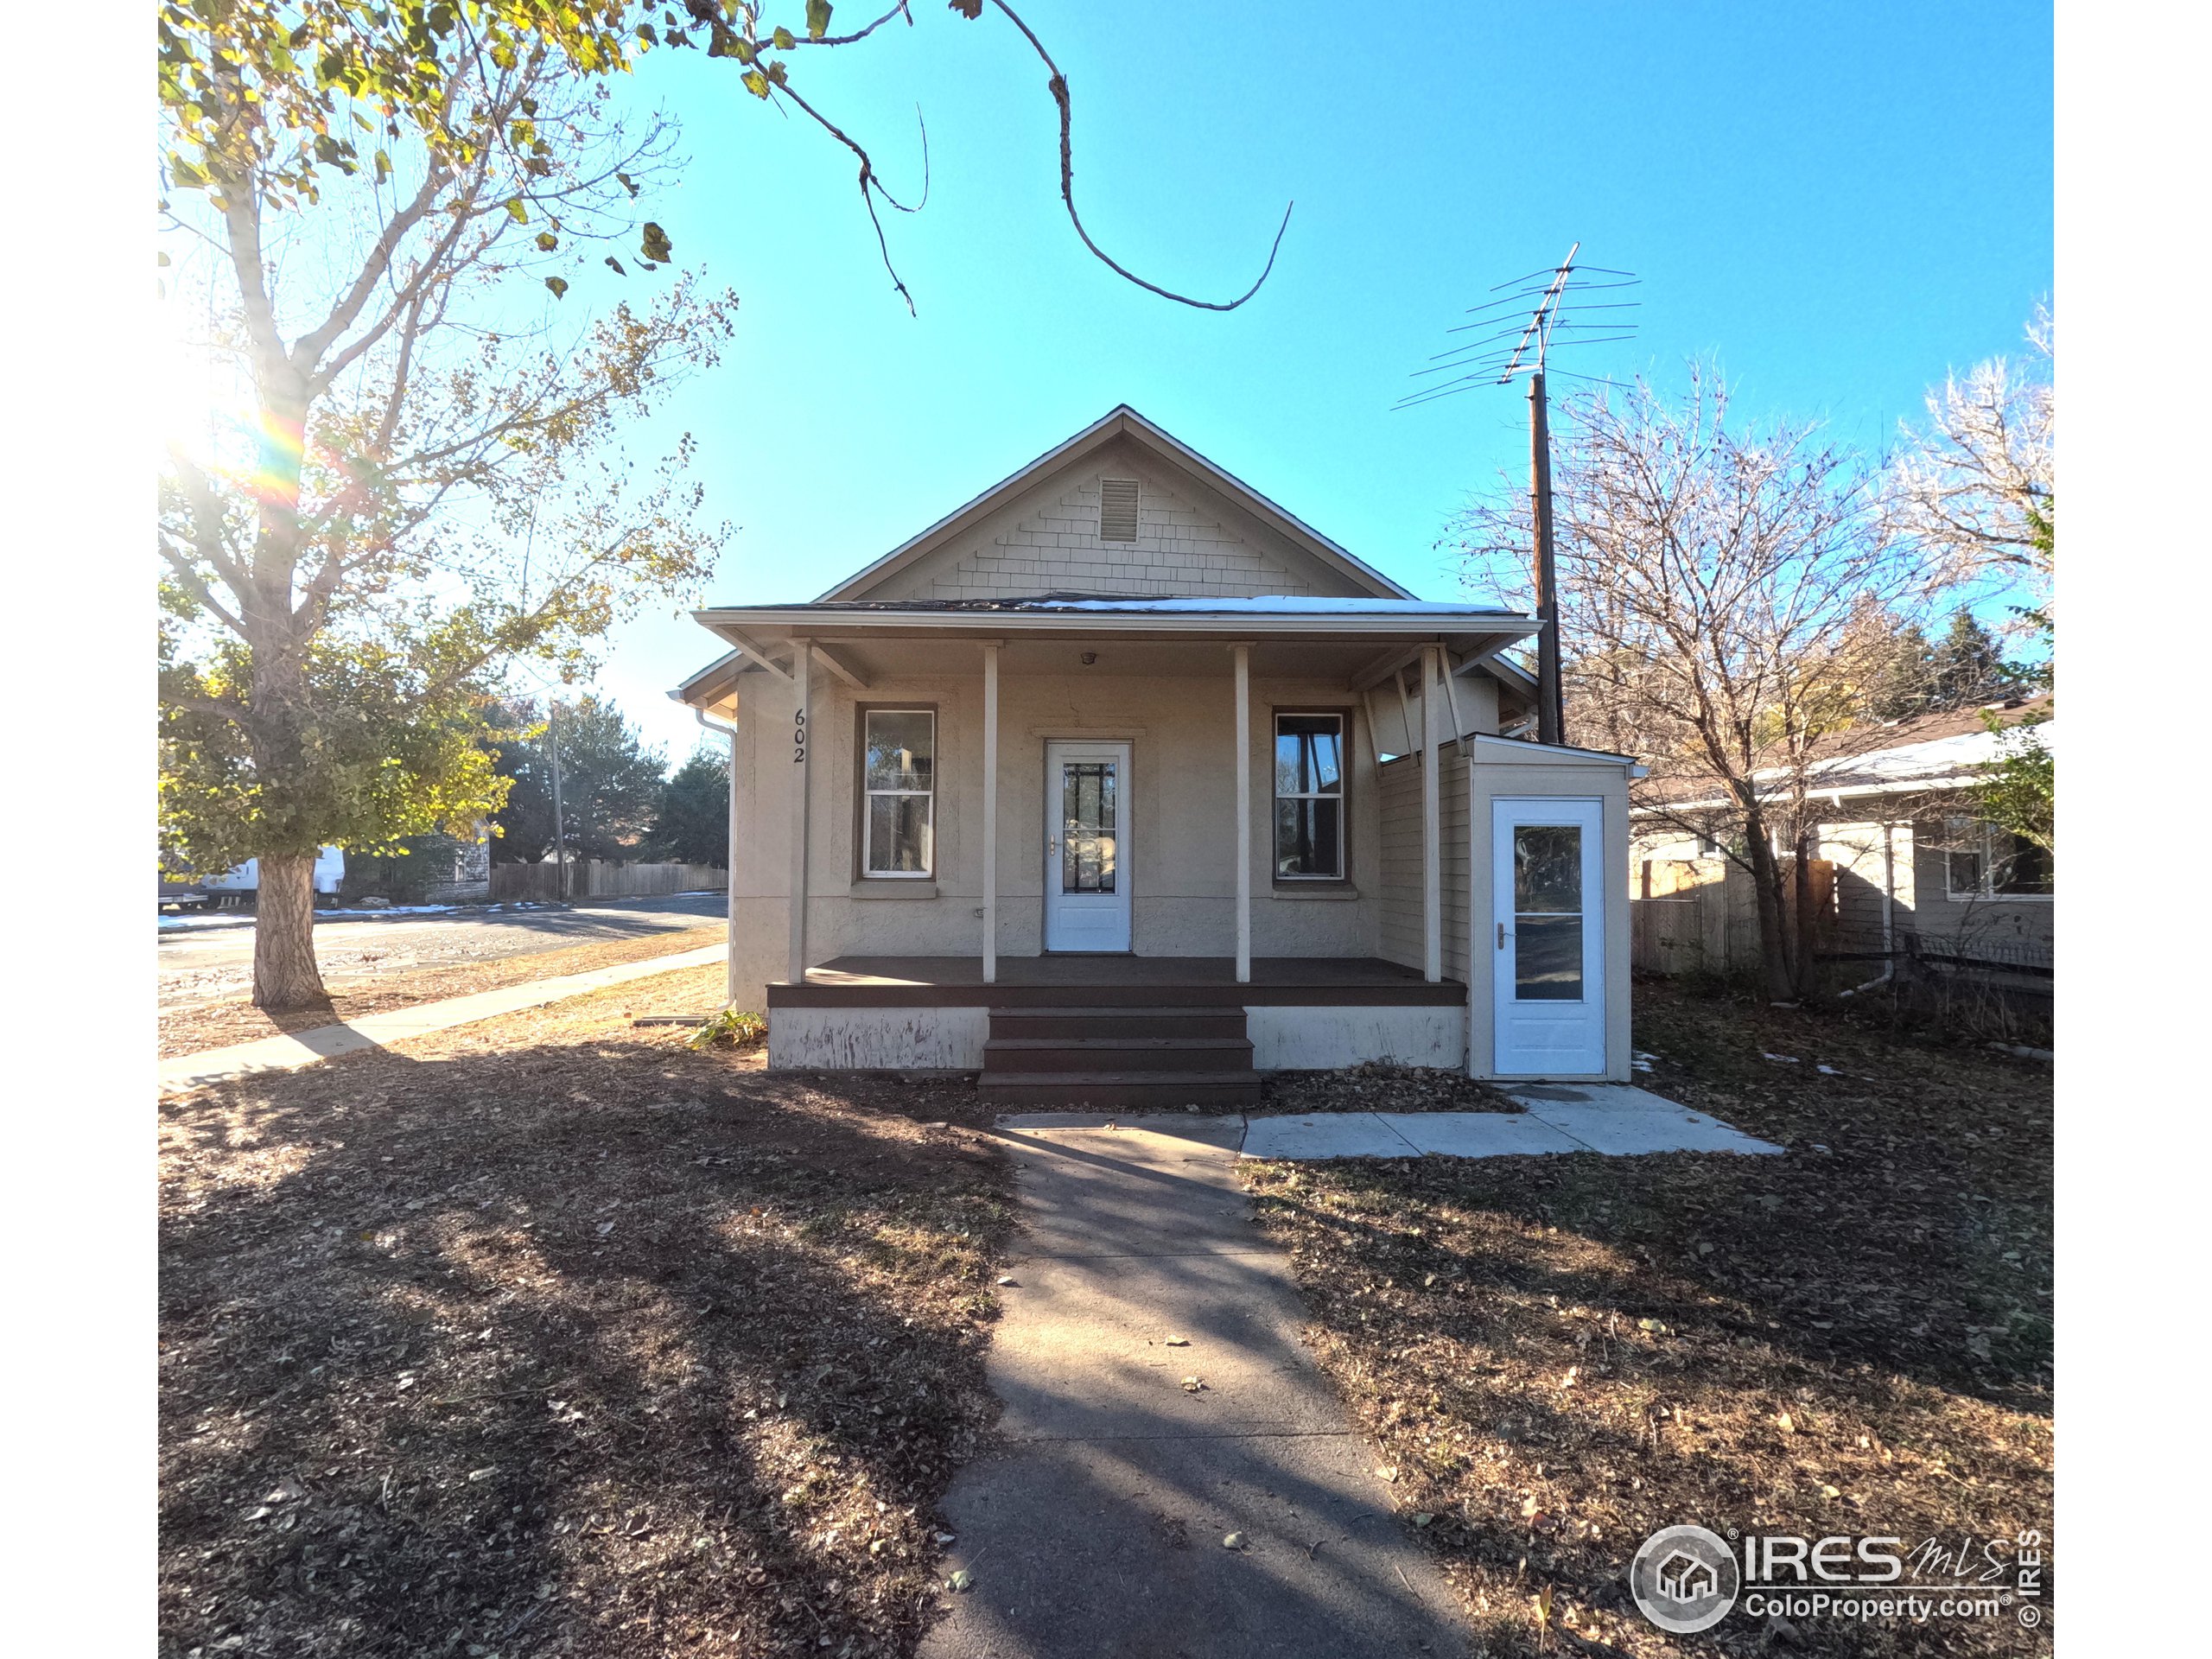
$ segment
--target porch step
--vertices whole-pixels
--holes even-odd
[[[1243,1038],[1247,1028],[1243,1007],[1199,1004],[1172,1007],[1033,1006],[989,1009],[992,1039],[1212,1038]]]
[[[1041,1005],[992,1008],[978,1087],[984,1100],[1002,1106],[1057,1106],[1171,1110],[1191,1105],[1220,1110],[1258,1104],[1261,1089],[1242,1007],[1216,1005],[1180,1007]]]
[[[1170,1037],[1105,1036],[994,1038],[985,1043],[983,1072],[1096,1073],[1153,1071],[1198,1072],[1249,1072],[1252,1069],[1253,1045],[1241,1036]]]
[[[1097,1072],[984,1072],[977,1081],[982,1099],[998,1106],[1083,1107],[1172,1111],[1192,1104],[1213,1110],[1242,1108],[1260,1104],[1261,1085],[1255,1072],[1143,1071]]]

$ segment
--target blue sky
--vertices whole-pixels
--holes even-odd
[[[1389,407],[1491,284],[1554,261],[1579,238],[1586,260],[1641,274],[1639,339],[1583,354],[1602,371],[1675,377],[1692,353],[1718,359],[1745,412],[1825,419],[1838,436],[1877,447],[1948,368],[2017,348],[2031,302],[2052,284],[2051,26],[2048,8],[2027,3],[1784,7],[1700,3],[1217,8],[1033,0],[1024,11],[1068,74],[1075,99],[1077,189],[1094,235],[1126,263],[1167,285],[1210,296],[1240,291],[1255,273],[1286,201],[1298,204],[1274,276],[1249,306],[1224,316],[1166,303],[1120,281],[1081,250],[1058,206],[1054,117],[1036,59],[995,13],[976,23],[920,0],[916,27],[890,26],[862,47],[791,55],[810,100],[868,143],[894,189],[918,181],[914,105],[928,119],[933,190],[923,213],[886,218],[894,257],[919,308],[912,318],[888,288],[843,150],[742,93],[731,66],[692,52],[651,54],[627,93],[679,116],[689,165],[654,207],[679,257],[743,296],[735,350],[670,401],[662,422],[696,434],[710,512],[739,526],[709,592],[719,602],[807,599],[1124,400],[1420,594],[1446,596],[1457,578],[1435,542],[1466,493],[1525,467],[1525,403],[1502,387],[1395,414]],[[660,694],[715,651],[693,622],[656,613],[616,635],[600,684],[678,757],[696,731]],[[839,27],[873,11],[845,0]]]

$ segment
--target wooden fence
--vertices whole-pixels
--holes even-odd
[[[1727,975],[1755,971],[1761,963],[1756,894],[1750,874],[1726,860],[1708,859],[1692,861],[1643,861],[1636,867],[1631,904],[1631,962],[1637,969],[1668,975],[1702,971]],[[1816,933],[1826,930],[1834,911],[1834,864],[1827,860],[1813,860],[1809,867]],[[1783,861],[1786,894],[1795,894],[1787,858]],[[1785,905],[1785,918],[1794,906],[1794,897]]]
[[[536,863],[494,864],[491,870],[491,897],[494,902],[558,902],[563,900],[668,895],[683,892],[726,890],[728,883],[727,871],[718,866],[673,863],[624,863],[598,861],[572,861],[567,865],[568,891],[564,895],[560,887],[561,867],[550,861]]]

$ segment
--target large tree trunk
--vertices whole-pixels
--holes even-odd
[[[1799,996],[1810,995],[1815,983],[1815,904],[1809,854],[1812,837],[1801,830],[1795,840],[1796,855],[1791,873],[1795,955],[1793,969]]]
[[[313,940],[315,854],[259,857],[255,941],[253,1001],[255,1007],[271,1012],[287,1012],[328,1005],[328,997],[320,976]]]
[[[1796,1000],[1791,957],[1784,914],[1781,875],[1763,817],[1756,812],[1746,814],[1745,832],[1746,850],[1752,874],[1760,941],[1763,976],[1770,1000],[1779,1002]]]

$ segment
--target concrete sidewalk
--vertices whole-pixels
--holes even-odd
[[[580,974],[539,980],[468,995],[408,1007],[341,1023],[178,1057],[160,1063],[160,1091],[168,1093],[263,1071],[297,1069],[339,1055],[532,1007],[645,977],[719,962],[725,955],[724,946],[717,944]]]
[[[1501,1091],[1524,1107],[1524,1113],[1346,1113],[1249,1117],[1240,1149],[1246,1157],[1295,1160],[1437,1154],[1466,1157],[1504,1156],[1592,1151],[1616,1156],[1687,1151],[1775,1155],[1785,1150],[1640,1088],[1624,1084],[1499,1084]]]
[[[1245,1126],[1240,1117],[1135,1117],[1121,1128],[1069,1127],[1067,1114],[1003,1118],[1027,1227],[988,1361],[989,1382],[1006,1407],[996,1440],[955,1481],[944,1508],[957,1537],[945,1569],[973,1575],[920,1648],[925,1659],[1239,1659],[1465,1654],[1470,1638],[1452,1597],[1395,1511],[1374,1446],[1353,1428],[1298,1336],[1308,1317],[1284,1258],[1257,1235],[1235,1171]]]

